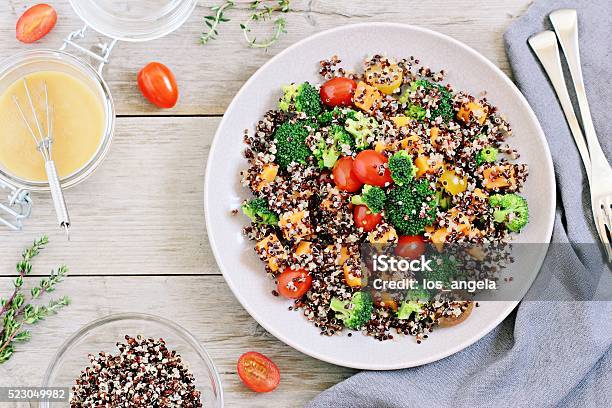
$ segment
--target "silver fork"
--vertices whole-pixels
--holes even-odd
[[[576,10],[570,9],[561,9],[550,14],[550,18],[566,58],[577,97],[584,130],[583,134],[577,121],[567,90],[561,67],[561,63],[556,39],[551,31],[547,31],[537,34],[529,39],[529,43],[542,63],[553,85],[558,96],[580,153],[589,179],[592,211],[598,234],[607,254],[608,261],[612,263],[612,247],[611,243],[612,221],[612,170],[601,148],[594,128],[586,95],[580,61],[578,41],[577,16]]]

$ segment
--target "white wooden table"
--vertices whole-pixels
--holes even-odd
[[[72,273],[56,294],[70,294],[73,306],[33,328],[33,341],[19,345],[13,358],[0,368],[0,386],[38,386],[49,361],[66,338],[87,322],[114,312],[145,312],[171,318],[191,331],[209,350],[220,372],[228,407],[299,407],[323,390],[351,375],[355,371],[317,361],[288,347],[265,332],[241,307],[225,284],[213,258],[206,235],[203,210],[203,178],[208,151],[219,120],[234,94],[255,70],[276,53],[307,35],[342,24],[369,21],[388,21],[416,24],[448,34],[478,50],[509,74],[509,67],[503,47],[502,34],[511,21],[527,10],[530,0],[517,0],[498,2],[485,0],[459,1],[433,0],[425,2],[394,0],[377,1],[293,0],[293,12],[287,15],[289,33],[268,51],[246,48],[237,24],[248,16],[245,3],[229,15],[234,20],[221,26],[219,39],[203,47],[198,42],[204,16],[215,1],[201,1],[190,20],[174,34],[149,43],[118,43],[105,74],[115,100],[118,116],[114,146],[100,169],[83,184],[67,192],[73,224],[72,241],[68,243],[56,227],[50,199],[44,194],[35,196],[35,211],[22,233],[0,230],[0,294],[7,295],[20,251],[39,235],[48,234],[53,242],[36,263],[36,274],[44,274],[53,266],[66,262]],[[35,1],[9,0],[0,4],[0,59],[19,51],[41,47],[57,48],[66,34],[82,25],[66,0],[48,0],[58,11],[59,21],[52,33],[35,45],[24,45],[15,40],[14,25],[21,12]],[[142,98],[136,85],[136,74],[144,64],[156,60],[171,66],[179,82],[182,98],[173,110],[158,110]],[[270,356],[280,367],[283,381],[275,392],[257,396],[242,385],[234,369],[238,356],[252,349]]]

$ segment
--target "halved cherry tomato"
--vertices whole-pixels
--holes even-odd
[[[155,105],[161,108],[171,108],[176,105],[179,95],[178,87],[174,76],[171,70],[163,64],[157,62],[153,62],[146,65],[138,74],[138,84],[141,91],[145,98]]]
[[[424,238],[419,235],[414,235],[410,236],[400,236],[396,247],[394,253],[398,256],[409,259],[415,259],[419,257],[424,254],[426,248]]]
[[[353,210],[354,222],[357,227],[361,227],[365,232],[369,232],[373,230],[376,226],[382,219],[382,213],[373,213],[369,210],[367,206],[363,205],[356,205]]]
[[[387,165],[387,158],[382,154],[370,149],[361,152],[357,155],[353,164],[353,171],[358,180],[365,184],[383,187],[384,186],[392,182],[390,170]]]
[[[238,375],[242,381],[247,387],[256,392],[269,392],[274,390],[280,383],[280,372],[276,364],[267,357],[260,353],[256,352],[248,352],[239,357],[237,367]]]
[[[326,105],[331,107],[340,106],[351,106],[352,104],[353,95],[358,84],[353,80],[349,78],[337,77],[326,82],[321,86],[320,95],[322,102]]]
[[[16,38],[20,41],[26,43],[32,43],[40,39],[49,33],[53,28],[57,21],[57,14],[54,8],[47,4],[38,4],[31,7],[24,12],[18,20],[16,24]]]
[[[279,275],[278,279],[277,290],[281,296],[291,299],[299,299],[310,289],[312,282],[312,278],[308,272],[303,269],[295,270],[287,267],[284,272]]]
[[[334,182],[339,189],[349,192],[355,192],[361,189],[363,183],[357,178],[353,169],[354,165],[354,158],[346,156],[339,159],[335,165],[332,173]]]

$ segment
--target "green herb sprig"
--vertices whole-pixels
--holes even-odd
[[[28,302],[26,302],[26,296],[23,291],[24,278],[30,274],[32,270],[31,262],[49,242],[47,237],[43,236],[34,243],[22,253],[22,259],[17,263],[16,268],[18,275],[13,284],[13,292],[8,299],[0,299],[0,316],[2,324],[0,331],[0,364],[5,363],[13,355],[15,343],[28,341],[32,338],[30,331],[23,328],[28,325],[34,325],[48,316],[56,313],[61,309],[70,304],[70,299],[66,296],[52,300],[46,305],[37,305],[30,303],[40,298],[43,294],[53,292],[56,286],[64,279],[68,272],[68,268],[64,265],[52,271],[49,277],[42,279],[37,286],[30,289]]]
[[[227,10],[235,7],[234,1],[226,0],[223,4],[216,6],[211,7],[211,11],[213,11],[214,15],[209,15],[204,17],[204,22],[208,28],[207,32],[203,33],[200,39],[201,44],[206,44],[212,40],[216,39],[218,32],[217,27],[222,23],[230,21],[230,19],[226,18],[224,12]]]
[[[249,2],[249,8],[252,12],[248,19],[240,25],[245,40],[251,48],[267,48],[276,43],[279,39],[286,31],[287,20],[283,17],[278,17],[273,19],[276,14],[290,12],[290,0],[257,0]],[[224,12],[236,6],[234,1],[227,0],[220,5],[210,8],[215,14],[204,17],[205,23],[209,30],[201,35],[200,42],[206,45],[209,41],[217,38],[219,24],[230,21],[230,19],[225,16]],[[254,23],[268,21],[272,20],[273,30],[271,36],[260,41],[255,38],[251,38],[251,25]]]

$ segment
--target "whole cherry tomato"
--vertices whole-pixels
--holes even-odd
[[[395,255],[405,258],[411,259],[415,259],[419,257],[424,254],[426,247],[425,242],[423,237],[419,235],[413,235],[409,236],[399,236],[398,243],[394,251]]]
[[[250,351],[244,354],[238,359],[237,369],[239,377],[247,387],[256,392],[269,392],[274,390],[280,383],[280,371],[274,362],[262,354]]]
[[[322,102],[329,107],[342,106],[351,106],[353,101],[353,96],[357,85],[355,81],[349,78],[337,77],[327,81],[321,86],[320,95]]]
[[[284,272],[279,275],[278,279],[277,290],[281,296],[291,299],[299,299],[310,289],[312,282],[312,278],[308,272],[303,269],[295,270],[287,267]]]
[[[32,43],[40,39],[49,33],[53,28],[57,21],[57,14],[54,8],[47,4],[38,4],[27,9],[18,20],[16,24],[16,38],[20,41],[26,43]]]
[[[354,165],[354,158],[346,156],[339,159],[335,165],[332,173],[334,182],[339,189],[348,192],[355,192],[361,189],[363,183],[357,178],[353,169]]]
[[[392,182],[390,170],[387,165],[387,158],[382,154],[370,149],[361,152],[357,155],[353,164],[353,171],[358,180],[365,184],[382,187],[387,185]]]
[[[157,62],[153,62],[146,65],[138,74],[138,85],[144,97],[157,106],[161,108],[171,108],[175,106],[178,100],[179,94],[177,83],[172,71],[165,65]]]
[[[354,222],[356,226],[362,228],[365,232],[369,232],[373,230],[376,226],[382,219],[382,213],[373,213],[369,210],[367,206],[363,205],[358,205],[354,207],[353,212]]]

